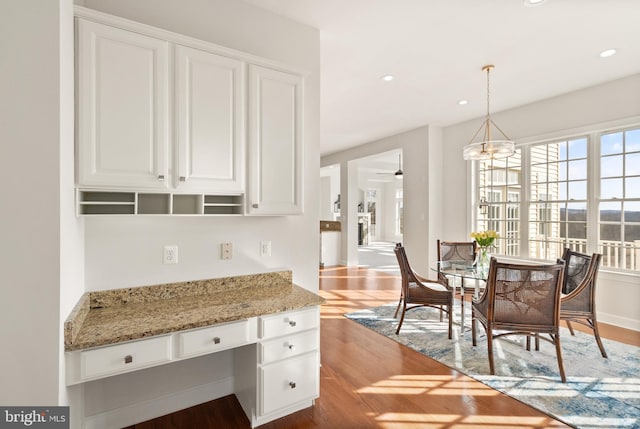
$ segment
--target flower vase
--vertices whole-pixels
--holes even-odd
[[[490,255],[488,250],[488,246],[480,246],[478,250],[477,263],[477,269],[483,273],[487,273],[489,269],[490,261]]]

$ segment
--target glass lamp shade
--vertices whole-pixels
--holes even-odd
[[[484,141],[472,143],[465,146],[463,150],[463,158],[466,160],[475,160],[498,159],[509,157],[515,153],[515,145],[513,141],[509,140],[493,140],[491,141]]]

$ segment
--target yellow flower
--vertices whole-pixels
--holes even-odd
[[[488,231],[473,232],[469,235],[474,238],[478,245],[484,247],[492,245],[496,238],[499,238],[499,234],[493,230],[486,230]]]

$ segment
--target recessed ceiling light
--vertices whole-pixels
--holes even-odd
[[[603,51],[599,54],[601,58],[606,58],[612,56],[617,53],[616,49],[608,49]]]
[[[459,105],[464,105],[468,104],[468,101],[466,100],[460,100],[456,103]]]
[[[524,5],[527,6],[538,6],[545,2],[547,0],[524,0]]]
[[[386,82],[390,82],[390,81],[394,80],[395,77],[393,75],[389,74],[382,76],[381,79]]]

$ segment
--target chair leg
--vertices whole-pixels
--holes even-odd
[[[571,335],[574,336],[575,334],[571,324],[569,320],[568,319],[564,321],[566,322],[566,323]]]
[[[471,324],[472,332],[472,345],[475,346],[477,345],[476,336],[476,317],[474,309],[472,305],[471,317],[472,316]],[[460,328],[463,329],[464,327]]]
[[[526,338],[526,350],[529,351],[530,351],[530,339],[531,339],[530,335],[527,335]]]
[[[540,345],[539,334],[536,333],[535,336],[535,350],[538,351],[539,351],[540,348],[539,347]]]
[[[448,316],[448,339],[452,339],[452,334],[453,328],[452,330],[453,316],[453,305],[449,305],[448,308],[449,309]]]
[[[489,328],[487,328],[487,340],[488,354],[490,373],[491,375],[495,375],[494,361],[493,356],[493,339],[492,330]]]
[[[396,331],[396,335],[398,335],[400,330],[403,323],[406,311],[406,302],[403,302],[403,307],[401,317]]]
[[[589,322],[592,326],[594,333],[595,338],[602,355],[604,358],[608,358],[599,334],[599,332],[597,322],[594,318],[593,320],[589,320]]]
[[[553,339],[555,344],[558,363],[560,375],[561,379],[563,383],[566,383],[566,378],[563,364],[561,348],[560,341],[560,336],[557,334],[551,334],[552,339]]]
[[[394,319],[397,318],[398,312],[403,301],[403,295],[401,292],[401,294],[398,305],[394,314]]]

